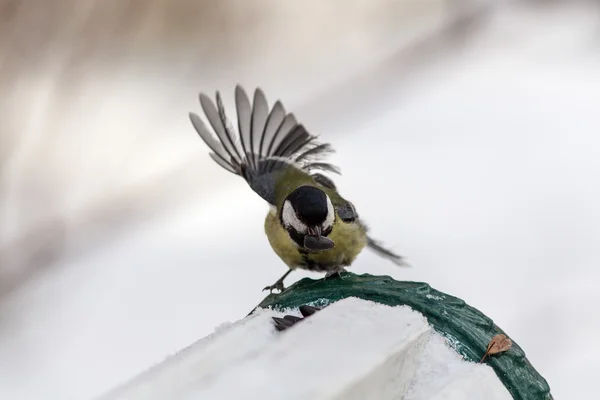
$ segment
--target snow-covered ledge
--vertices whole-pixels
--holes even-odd
[[[409,400],[462,399],[509,400],[513,398],[488,365],[465,361],[428,323],[426,317],[406,306],[392,307],[351,297],[336,302],[285,330],[280,332],[275,329],[272,316],[281,317],[282,313],[262,308],[244,319],[220,329],[103,397],[102,400],[215,399],[287,399],[291,400],[346,399],[402,399]],[[285,313],[300,315],[296,308]]]

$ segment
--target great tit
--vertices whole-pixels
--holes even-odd
[[[255,90],[252,104],[242,86],[237,85],[235,89],[235,102],[237,114],[237,133],[226,115],[220,93],[216,91],[216,106],[206,94],[201,93],[199,97],[201,106],[214,134],[196,113],[189,114],[193,126],[211,151],[209,155],[215,162],[228,171],[244,178],[251,188],[271,206],[264,225],[266,235],[273,250],[290,269],[272,285],[263,289],[284,291],[284,280],[295,268],[326,273],[326,277],[339,273],[352,264],[357,256],[365,247],[401,266],[407,266],[402,257],[385,248],[378,242],[369,236],[366,224],[359,217],[353,204],[339,194],[333,181],[322,173],[340,173],[337,167],[323,160],[334,151],[330,144],[317,142],[317,136],[310,134],[302,124],[298,123],[292,112],[288,114],[280,100],[270,109],[263,91],[259,88]]]

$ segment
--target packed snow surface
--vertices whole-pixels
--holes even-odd
[[[283,316],[271,310],[260,310],[253,315],[219,330],[160,364],[104,397],[103,400],[216,399],[235,399],[242,398],[251,400],[280,399],[300,400],[357,399],[374,398],[381,400],[404,398],[408,400],[422,400],[452,396],[475,400],[481,396],[490,399],[511,399],[509,395],[489,366],[465,361],[429,325],[423,315],[406,306],[392,307],[354,298],[348,298],[331,305],[282,332],[275,331],[271,316]],[[298,310],[289,310],[285,314],[299,315]]]

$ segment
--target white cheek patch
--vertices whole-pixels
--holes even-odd
[[[293,228],[300,233],[307,233],[307,226],[299,220],[290,202],[287,199],[284,203],[282,213],[282,219],[284,224]]]
[[[327,197],[327,216],[322,226],[322,230],[325,230],[329,228],[333,225],[335,218],[335,212],[331,201],[328,195]]]

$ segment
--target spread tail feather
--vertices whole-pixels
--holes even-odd
[[[405,261],[404,257],[396,254],[390,250],[384,248],[380,242],[374,239],[367,235],[367,247],[380,256],[388,259],[398,266],[405,267],[411,266]]]

